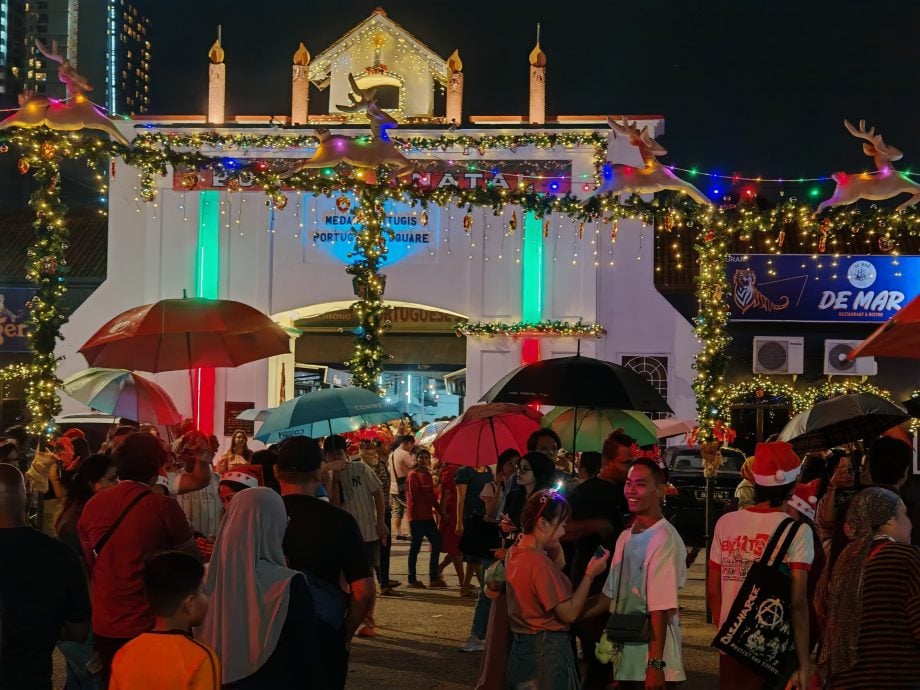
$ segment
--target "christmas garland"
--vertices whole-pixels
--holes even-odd
[[[355,350],[349,363],[355,384],[375,390],[385,355],[381,339],[388,327],[383,315],[384,276],[379,274],[389,232],[384,225],[383,203],[391,199],[427,208],[429,204],[467,208],[464,225],[472,225],[471,208],[484,206],[499,215],[509,203],[542,219],[556,212],[582,223],[600,220],[611,225],[610,235],[615,240],[619,219],[632,218],[666,232],[686,229],[693,233],[700,269],[696,281],[699,310],[694,329],[702,345],[694,363],[701,440],[710,439],[714,425],[723,417],[722,399],[729,341],[725,328],[728,319],[726,266],[731,238],[767,232],[771,251],[781,252],[787,236],[795,232],[799,247],[809,245],[814,252],[835,253],[840,233],[864,233],[876,239],[880,250],[897,256],[899,237],[920,235],[920,208],[892,211],[876,205],[837,207],[816,216],[812,207],[792,197],[765,209],[754,195],[742,195],[737,201],[725,198],[721,206],[699,206],[682,196],[665,193],[647,202],[635,195],[625,200],[599,196],[584,201],[570,194],[554,195],[487,185],[466,189],[451,185],[433,189],[386,177],[382,169],[372,178],[345,166],[284,177],[289,164],[281,161],[276,168],[263,162],[229,162],[227,156],[245,156],[261,150],[286,151],[316,147],[316,135],[144,131],[127,147],[87,132],[56,132],[43,129],[6,131],[0,139],[0,153],[14,144],[25,152],[19,163],[25,174],[31,166],[39,187],[30,202],[35,211],[38,239],[30,254],[28,277],[38,288],[33,311],[33,362],[27,376],[21,370],[0,372],[0,378],[26,376],[33,430],[43,429],[57,409],[54,346],[65,319],[62,303],[65,288],[62,274],[66,238],[56,157],[71,157],[97,166],[102,159],[120,157],[140,171],[139,197],[149,202],[155,198],[155,177],[168,174],[169,169],[193,171],[204,169],[246,171],[264,190],[275,210],[282,211],[288,202],[284,189],[327,195],[350,190],[359,198],[366,225],[357,234],[349,268],[359,300],[351,307],[360,321],[355,331]],[[598,132],[536,133],[475,136],[447,134],[401,140],[403,151],[461,150],[465,156],[498,149],[593,147],[592,160],[598,172],[606,157],[607,137]],[[239,179],[230,178],[228,190],[241,189]]]
[[[578,322],[574,323],[559,321],[544,321],[546,322],[490,323],[474,323],[462,322],[454,325],[453,330],[458,337],[466,336],[471,337],[486,337],[493,338],[499,336],[514,337],[552,337],[599,338],[606,333],[606,329],[599,324]]]

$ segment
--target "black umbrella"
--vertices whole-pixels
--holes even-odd
[[[790,442],[797,452],[804,453],[862,440],[871,440],[883,432],[903,422],[910,417],[902,406],[870,393],[860,393],[835,397],[818,403],[808,410],[795,416],[779,434],[778,440]]]
[[[905,408],[911,417],[915,417],[920,418],[920,397],[911,397],[901,403]]]
[[[483,401],[562,406],[581,408],[598,408],[673,413],[666,402],[647,380],[630,369],[605,361],[578,355],[568,357],[548,359],[520,367],[502,378],[482,397]]]

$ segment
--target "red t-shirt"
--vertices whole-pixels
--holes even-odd
[[[92,629],[98,635],[115,638],[132,638],[152,628],[154,623],[143,589],[142,575],[145,560],[149,555],[176,547],[189,541],[193,536],[186,516],[175,500],[153,492],[141,499],[123,519],[104,546],[97,561],[93,554],[93,548],[139,492],[149,491],[149,487],[133,481],[122,481],[115,487],[94,496],[88,501],[79,520],[77,530],[86,561],[91,571]]]
[[[407,510],[409,521],[424,520],[433,520],[437,502],[431,472],[414,470],[408,474],[406,491],[407,499]]]

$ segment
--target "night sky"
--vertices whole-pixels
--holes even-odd
[[[754,176],[793,178],[826,175],[840,169],[861,170],[873,164],[843,127],[843,118],[866,119],[883,133],[885,141],[906,152],[900,166],[920,170],[920,97],[920,3],[916,0],[820,0],[727,2],[712,0],[657,2],[477,0],[394,0],[382,5],[391,17],[445,58],[458,47],[465,72],[464,115],[527,113],[528,55],[534,43],[536,22],[542,22],[542,46],[547,55],[548,114],[636,113],[666,116],[665,161],[682,167]],[[370,0],[332,1],[147,0],[139,2],[153,21],[152,103],[157,115],[206,112],[207,51],[221,23],[228,73],[227,114],[289,114],[291,55],[301,40],[314,56],[368,16],[378,3]],[[328,97],[312,92],[310,112],[326,112]]]

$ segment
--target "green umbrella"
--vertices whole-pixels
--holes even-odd
[[[588,409],[558,406],[544,415],[541,421],[543,427],[552,429],[559,435],[565,445],[575,436],[576,451],[600,451],[607,436],[616,429],[622,429],[624,433],[634,438],[639,446],[650,445],[658,442],[657,429],[653,422],[643,413],[630,410],[600,409]],[[577,428],[574,428],[577,410]]]

